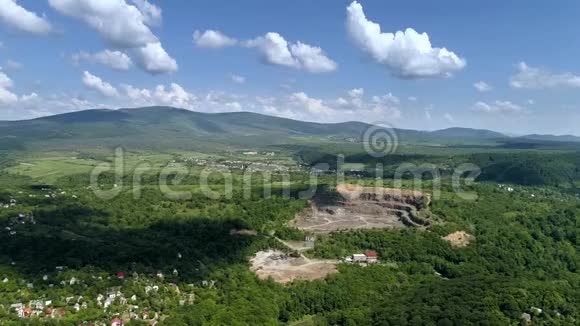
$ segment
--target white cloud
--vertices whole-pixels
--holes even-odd
[[[130,5],[124,0],[49,0],[49,4],[56,10],[65,15],[81,19],[98,32],[105,41],[114,46],[123,48],[142,47],[149,43],[159,42],[157,38],[152,32],[148,26],[149,22],[147,15],[143,14],[136,6]]]
[[[161,45],[161,43],[150,43],[143,47],[136,50],[137,61],[141,68],[148,72],[152,74],[159,74],[163,73],[176,72],[178,69],[178,65],[175,59],[170,56]]]
[[[479,81],[473,84],[473,85],[475,89],[479,92],[488,92],[492,90],[493,88],[492,86],[483,81]]]
[[[13,83],[9,76],[8,76],[0,69],[0,105],[3,105],[13,103],[17,101],[18,101],[18,96],[9,90],[9,89],[13,87]]]
[[[489,104],[481,101],[476,103],[472,108],[473,111],[487,113],[516,113],[525,112],[526,110],[525,108],[515,104],[509,101],[500,101],[498,100],[493,103]]]
[[[432,120],[432,118],[431,111],[433,110],[433,106],[430,106],[426,107],[424,111],[425,117],[428,120]]]
[[[256,48],[261,53],[263,62],[274,65],[280,65],[305,70],[312,73],[322,73],[331,72],[337,69],[337,64],[327,56],[321,48],[308,45],[299,41],[294,44],[289,44],[279,33],[269,32],[264,35],[245,42],[244,45],[250,48]]]
[[[580,88],[580,76],[568,72],[562,73],[554,73],[546,69],[528,66],[525,62],[520,62],[517,66],[517,73],[510,79],[510,84],[513,88],[526,89],[537,89],[560,88]]]
[[[365,100],[363,89],[354,89],[346,92],[345,96],[332,100],[327,100],[310,96],[304,92],[297,92],[285,97],[261,99],[257,97],[255,105],[248,104],[248,108],[256,108],[261,109],[263,113],[295,119],[310,121],[340,122],[345,121],[359,121],[374,122],[378,120],[395,120],[401,118],[402,114],[398,107],[399,99],[395,96],[389,93],[381,96],[372,96],[370,100]]]
[[[298,67],[298,63],[292,55],[288,46],[288,42],[279,34],[270,32],[265,35],[246,42],[246,46],[257,48],[262,54],[264,62],[270,64],[287,66],[292,67]]]
[[[165,50],[158,39],[151,30],[149,26],[161,23],[161,9],[151,4],[146,0],[131,0],[134,5],[129,4],[124,0],[49,0],[50,5],[56,10],[63,14],[80,19],[96,30],[107,43],[117,48],[135,48],[135,54],[140,67],[149,73],[156,74],[176,71],[178,67],[176,61]]]
[[[234,74],[233,74],[229,76],[231,77],[232,82],[239,84],[244,84],[246,82],[246,78],[242,76]]]
[[[357,120],[356,115],[358,114],[362,116],[367,115],[369,119],[373,115],[386,115],[390,118],[399,118],[401,113],[398,107],[400,103],[399,98],[390,93],[378,96],[372,96],[370,101],[365,100],[364,95],[364,89],[360,88],[348,90],[347,97],[339,97],[333,102],[335,110],[340,110],[343,112],[353,116],[353,120]],[[377,121],[376,117],[374,120],[371,121]]]
[[[77,53],[72,56],[74,62],[78,64],[81,61],[85,61],[91,63],[96,63],[108,66],[115,70],[122,71],[129,70],[132,65],[132,60],[128,55],[123,52],[119,51],[104,50],[100,52],[92,54],[84,52]]]
[[[2,106],[2,109],[8,109],[8,111],[17,111],[16,118],[22,118],[22,112],[19,112],[23,109],[26,109],[30,103],[35,101],[39,98],[37,94],[33,93],[26,95],[19,96],[10,90],[14,85],[11,78],[2,71],[2,68],[0,68],[0,106]]]
[[[109,97],[115,97],[119,95],[117,89],[107,82],[104,81],[100,78],[92,74],[87,71],[84,71],[82,80],[84,85],[89,88],[97,91],[104,96]]]
[[[449,113],[445,113],[442,117],[450,123],[454,123],[455,120],[453,116]]]
[[[150,25],[160,25],[162,21],[162,9],[157,6],[148,2],[147,0],[131,0],[134,5],[138,8],[144,17],[144,22]]]
[[[18,101],[3,107],[4,113],[12,119],[17,119],[19,120],[68,112],[75,111],[98,108],[105,108],[107,105],[95,103],[82,98],[80,98],[70,94],[54,94],[47,96],[42,96],[35,93],[21,96]]]
[[[429,37],[426,33],[419,34],[411,28],[394,33],[383,33],[379,24],[369,21],[366,17],[362,6],[355,0],[347,8],[347,29],[350,37],[359,48],[370,55],[375,61],[386,66],[395,77],[408,78],[446,77],[464,68],[466,64],[465,60],[445,48],[432,47]]]
[[[21,31],[36,34],[46,34],[52,31],[52,27],[46,18],[38,16],[36,13],[29,11],[18,4],[16,0],[0,0],[0,20],[10,27]]]
[[[292,104],[296,105],[305,109],[310,113],[317,115],[328,115],[332,113],[332,109],[325,105],[322,100],[314,98],[309,97],[306,93],[302,92],[298,92],[291,95],[289,99]]]
[[[528,99],[528,104],[533,105],[535,104],[535,100],[531,99]]]
[[[154,89],[151,90],[147,89],[142,89],[136,88],[130,85],[122,85],[123,88],[128,99],[133,105],[140,106],[152,106],[157,105],[170,106],[187,109],[193,109],[197,98],[178,84],[173,83],[167,88],[163,85],[159,85]]]
[[[239,42],[235,39],[227,36],[220,31],[212,30],[207,30],[203,32],[196,30],[193,35],[193,41],[196,46],[202,48],[221,48],[234,46]]]
[[[416,102],[418,100],[417,97],[413,96],[409,96],[407,99],[412,102]]]
[[[238,102],[227,102],[226,104],[225,102],[225,106],[228,110],[235,111],[241,111],[242,109],[242,105]]]
[[[378,104],[389,105],[396,105],[400,104],[400,102],[399,98],[395,96],[391,93],[388,93],[388,94],[380,96],[373,96],[373,102]]]
[[[321,48],[312,46],[299,42],[295,44],[291,45],[291,52],[298,62],[300,67],[309,72],[314,73],[323,73],[335,71],[337,68],[337,64],[333,60],[329,59]]]
[[[348,95],[353,98],[358,98],[363,96],[364,94],[364,89],[362,88],[356,88],[348,91]]]

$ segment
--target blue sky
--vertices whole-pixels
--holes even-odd
[[[580,43],[576,36],[580,26],[577,16],[580,6],[577,1],[559,1],[558,6],[542,1],[358,1],[257,1],[61,0],[0,0],[0,119],[12,120],[99,107],[113,108],[152,105],[169,105],[203,112],[249,111],[313,121],[330,122],[357,120],[369,122],[386,121],[400,128],[433,129],[457,126],[491,129],[514,134],[529,133],[580,134]]]

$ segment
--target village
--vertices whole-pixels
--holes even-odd
[[[88,311],[99,311],[110,318],[95,320],[87,320],[85,324],[90,325],[104,325],[121,326],[130,321],[140,321],[148,325],[155,325],[167,317],[162,314],[163,308],[174,305],[187,306],[195,303],[195,284],[188,284],[185,289],[181,289],[177,284],[164,281],[165,276],[160,272],[150,276],[141,275],[134,273],[128,278],[123,271],[113,276],[91,275],[89,280],[83,280],[80,275],[63,278],[64,274],[69,275],[66,267],[57,266],[55,276],[44,275],[42,279],[43,284],[35,284],[24,280],[16,281],[5,277],[1,282],[6,289],[16,289],[16,293],[23,298],[31,296],[31,292],[36,286],[50,288],[56,293],[67,292],[67,296],[45,296],[12,303],[8,305],[0,305],[0,311],[7,311],[23,320],[31,319],[42,320],[65,319],[70,314],[76,315]],[[102,292],[92,296],[85,290],[89,285],[103,283],[108,284],[115,283],[119,285],[106,287]],[[215,286],[215,281],[203,281],[198,286],[210,288]],[[157,309],[151,307],[152,302],[156,302]],[[26,283],[25,288],[20,288],[20,284]]]
[[[176,159],[169,161],[169,167],[178,163],[183,163],[192,166],[205,167],[217,170],[241,170],[249,172],[276,172],[287,173],[300,171],[301,167],[296,164],[286,164],[274,163],[273,159],[277,153],[270,152],[244,151],[246,152],[236,153],[234,154],[235,158],[205,158],[189,157]]]

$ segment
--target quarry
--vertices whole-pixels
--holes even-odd
[[[431,201],[430,195],[417,191],[376,187],[366,187],[348,184],[339,184],[333,189],[329,189],[318,194],[312,199],[310,207],[295,218],[290,224],[300,229],[317,234],[321,234],[344,230],[385,228],[400,228],[411,227],[424,228],[430,226],[432,222],[429,206]]]

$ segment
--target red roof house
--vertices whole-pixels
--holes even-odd
[[[114,318],[111,322],[111,326],[122,326],[123,324],[121,320],[122,319],[116,318]]]
[[[374,251],[369,251],[365,253],[365,255],[367,259],[367,263],[377,263],[378,261],[378,256],[376,252]]]

